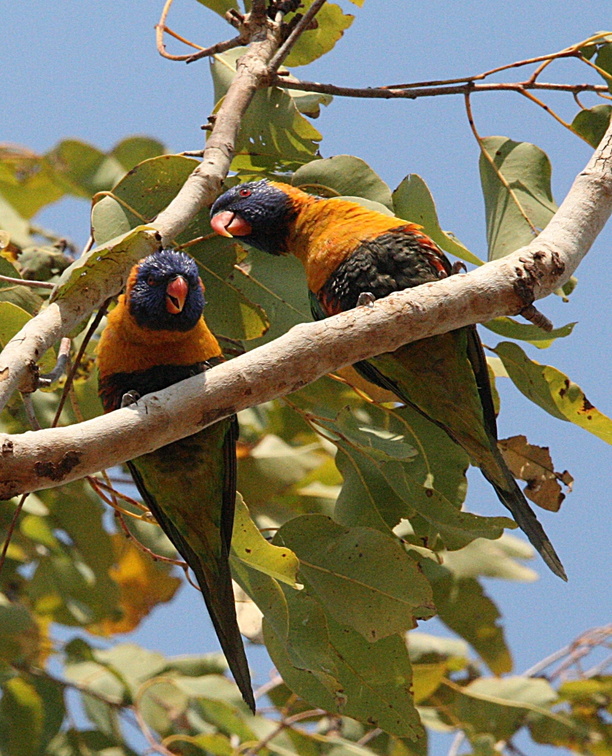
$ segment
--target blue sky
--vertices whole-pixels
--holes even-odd
[[[8,5],[3,11],[2,79],[3,95],[0,141],[18,143],[43,153],[67,136],[85,140],[105,150],[130,134],[146,134],[163,141],[171,152],[203,147],[202,124],[212,108],[212,88],[206,60],[186,66],[161,59],[154,49],[154,27],[163,3],[146,0],[121,0],[111,3],[29,0]],[[343,3],[357,18],[333,52],[295,74],[306,79],[360,86],[458,77],[563,48],[612,25],[609,3],[597,0],[577,5],[575,0],[505,3],[485,1],[411,3],[393,0],[381,3],[368,0],[362,9]],[[505,381],[498,381],[502,399],[500,436],[525,433],[531,442],[549,446],[557,469],[569,469],[576,482],[560,513],[539,515],[564,562],[571,581],[565,585],[533,561],[542,579],[530,585],[488,581],[487,588],[505,616],[505,629],[519,673],[591,627],[610,622],[610,447],[575,426],[554,420],[518,395]],[[442,227],[452,232],[477,255],[486,256],[484,208],[478,177],[478,149],[469,129],[461,97],[438,97],[414,101],[334,100],[315,124],[323,135],[322,156],[350,153],[365,159],[393,189],[408,172],[422,175],[434,195]],[[612,363],[612,333],[608,310],[610,275],[604,256],[612,243],[612,226],[605,229],[577,273],[579,285],[567,304],[551,296],[539,306],[558,325],[577,320],[574,335],[544,351],[528,349],[534,359],[555,365],[584,389],[590,401],[606,414],[612,415],[609,380]],[[491,93],[473,96],[474,115],[480,133],[534,142],[548,153],[553,163],[553,193],[559,203],[591,154],[591,149],[518,94]],[[185,587],[174,605],[158,609],[137,635],[136,641],[169,654],[196,653],[217,648],[199,595]],[[194,0],[180,0],[169,21],[175,29],[205,45],[233,35],[231,28]],[[83,243],[88,236],[88,205],[71,199],[45,211],[39,220]],[[479,475],[472,475],[468,500],[473,511],[501,515],[497,501]],[[585,67],[566,61],[545,76],[547,80],[582,82],[592,77]],[[570,96],[557,94],[546,99],[570,121],[577,109]],[[256,684],[266,681],[269,668],[261,652],[252,653]],[[530,745],[525,749],[536,756],[552,750]],[[483,341],[495,344],[493,334],[483,331]],[[520,70],[504,80],[520,79]],[[440,753],[449,746],[441,740]]]

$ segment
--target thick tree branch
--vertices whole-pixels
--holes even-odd
[[[514,314],[562,285],[575,270],[612,213],[612,125],[591,160],[575,181],[569,193],[547,228],[527,247],[465,275],[457,275],[395,294],[375,303],[314,323],[300,325],[275,341],[156,394],[145,397],[135,405],[77,425],[15,435],[0,434],[0,499],[28,491],[53,487],[143,454],[194,432],[237,411],[288,394],[331,371],[382,352],[394,350],[402,344],[501,315]]]

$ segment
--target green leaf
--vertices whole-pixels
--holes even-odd
[[[288,548],[276,546],[270,543],[263,537],[250,516],[249,512],[239,492],[236,499],[235,519],[232,540],[232,556],[238,559],[251,567],[293,587],[297,588],[297,573],[299,566],[298,560],[294,553]]]
[[[463,687],[458,702],[457,711],[461,722],[467,724],[472,733],[492,733],[495,741],[508,740],[523,724],[526,712],[533,712],[554,718],[559,717],[548,710],[551,705],[556,702],[557,696],[554,690],[546,680],[521,677],[517,676],[503,679],[480,678]]]
[[[19,247],[23,248],[32,244],[34,240],[30,233],[30,225],[27,219],[18,213],[9,201],[4,198],[1,192],[1,183],[0,185],[0,229],[9,234],[10,242]]]
[[[443,659],[447,664],[448,668],[454,671],[462,669],[467,665],[469,652],[467,643],[461,639],[442,637],[418,631],[412,631],[407,635],[408,649],[412,663],[426,663]]]
[[[39,653],[41,640],[39,627],[33,617],[24,605],[8,601],[4,594],[0,594],[0,659],[4,662],[13,662],[22,663],[26,661],[30,662],[36,659]]]
[[[96,649],[93,654],[97,662],[106,668],[117,678],[125,683],[130,694],[135,697],[140,686],[146,681],[158,676],[163,669],[167,668],[168,660],[160,653],[148,650],[132,643],[121,643],[109,649]]]
[[[349,472],[349,492],[340,494],[336,514],[338,520],[347,525],[362,524],[381,529],[392,528],[397,524],[397,517],[414,517],[415,511],[422,517],[429,532],[419,533],[418,544],[433,547],[438,532],[449,549],[461,548],[476,537],[498,538],[504,527],[516,527],[512,520],[504,517],[487,518],[458,510],[465,495],[465,471],[469,462],[465,452],[440,429],[415,411],[405,406],[391,411],[371,405],[359,407],[359,424],[353,422],[341,384],[336,383],[333,391],[331,381],[325,395],[317,387],[320,382],[293,394],[291,398],[316,416],[316,423],[325,429],[325,435],[346,454],[341,459],[344,472]],[[385,492],[389,487],[397,498],[379,501],[378,492]],[[336,406],[345,406],[334,419],[332,412]],[[369,493],[362,498],[353,494],[365,488]],[[393,456],[388,453],[394,444],[397,450]],[[408,449],[417,450],[419,454],[407,453]]]
[[[338,441],[337,445],[336,464],[344,482],[336,503],[334,515],[339,523],[344,525],[369,527],[388,532],[404,517],[408,517],[414,514],[414,509],[395,492],[380,472],[375,462],[365,454],[355,449],[353,445]]]
[[[0,748],[5,756],[36,756],[41,752],[44,716],[43,702],[35,687],[22,677],[14,677],[4,683],[2,687],[2,697],[0,701]]]
[[[489,330],[503,337],[516,339],[526,341],[541,349],[547,348],[558,338],[565,337],[571,334],[576,324],[575,321],[564,326],[549,331],[545,331],[537,326],[529,324],[520,323],[509,317],[499,317],[482,324]]]
[[[604,71],[607,76],[603,74],[602,75],[608,87],[609,91],[612,91],[612,43],[608,42],[598,46],[597,53],[594,63]]]
[[[325,615],[320,605],[304,592],[297,593],[287,588],[286,592],[290,615],[290,625],[288,637],[279,636],[269,623],[264,622],[264,630],[267,646],[273,661],[287,685],[311,705],[344,715],[399,736],[412,738],[422,736],[423,732],[410,692],[412,673],[404,639],[395,635],[370,643],[349,627],[338,624]]]
[[[222,16],[229,10],[239,10],[239,7],[235,0],[198,0],[201,4]]]
[[[475,538],[499,538],[504,527],[513,527],[514,523],[504,517],[483,517],[458,510],[465,490],[465,472],[467,460],[464,452],[449,440],[445,433],[408,407],[396,410],[392,415],[399,416],[405,423],[403,429],[406,439],[415,445],[421,454],[408,461],[371,455],[365,442],[357,436],[343,420],[347,413],[341,413],[334,423],[325,424],[327,428],[342,435],[354,447],[349,451],[348,445],[344,445],[343,450],[356,460],[359,452],[369,457],[376,465],[377,471],[392,490],[406,505],[403,517],[410,517],[417,513],[433,526],[433,534],[440,533],[448,550],[461,548]],[[375,435],[369,434],[369,441],[377,443],[380,453],[380,442]],[[342,501],[343,521],[346,521],[346,503]],[[393,507],[388,513],[396,514],[397,510]],[[393,528],[397,522],[386,522]],[[396,443],[406,446],[401,442],[396,435]],[[373,482],[374,487],[380,486],[380,482]]]
[[[20,307],[7,301],[0,301],[0,347],[4,348],[9,340],[19,332],[23,326],[31,320],[32,315]],[[53,349],[48,349],[39,361],[41,372],[50,372],[53,368],[55,364],[55,355]]]
[[[95,297],[99,300],[100,296],[95,292],[101,288],[108,292],[109,280],[116,280],[116,292],[121,290],[122,276],[135,262],[159,249],[161,245],[158,232],[152,226],[140,226],[133,230],[107,242],[81,257],[62,273],[51,296],[50,302],[86,293],[91,300]]]
[[[207,302],[211,304],[205,310],[206,323],[218,335],[237,340],[251,340],[258,339],[266,333],[270,325],[267,314],[261,305],[248,298],[235,282],[235,267],[238,247],[227,240],[219,245],[218,236],[213,236],[211,228],[199,226],[204,237],[187,247],[188,252],[196,259],[205,288]]]
[[[535,145],[524,142],[516,142],[506,137],[487,137],[482,140],[483,148],[491,159],[495,167],[481,154],[479,161],[481,181],[485,203],[489,260],[498,259],[531,242],[547,224],[557,209],[551,193],[551,166],[547,155]],[[511,191],[499,178],[500,173]]]
[[[189,703],[189,696],[181,690],[174,679],[168,678],[159,678],[148,683],[138,695],[138,707],[146,724],[153,729],[163,737],[171,735],[175,730],[177,720],[186,720]]]
[[[298,110],[292,97],[275,86],[256,92],[241,122],[241,127],[235,148],[232,170],[271,173],[284,173],[294,170],[315,158],[322,136]],[[237,60],[246,48],[236,48],[227,52],[213,56],[211,70],[218,110],[220,101],[227,91],[235,75]]]
[[[291,181],[292,185],[309,192],[328,197],[361,197],[380,204],[392,211],[393,206],[390,188],[373,170],[367,163],[360,158],[349,155],[340,155],[329,158],[313,161],[295,171]]]
[[[266,433],[240,462],[239,467],[238,487],[252,506],[264,505],[275,497],[284,495],[294,486],[304,480],[307,474],[320,467],[324,459],[321,447],[319,443],[296,446],[292,446],[274,433]]]
[[[505,532],[499,539],[493,541],[484,539],[476,539],[460,550],[445,553],[443,557],[444,566],[450,570],[457,579],[476,577],[487,577],[524,582],[532,582],[538,579],[538,573],[515,560],[533,559],[535,551],[530,544]]]
[[[608,443],[612,443],[612,420],[598,410],[589,402],[581,388],[560,371],[553,367],[532,361],[518,345],[508,342],[502,342],[493,350],[501,359],[510,377],[519,390],[533,402],[556,418],[572,422],[595,435]]]
[[[0,212],[4,228],[13,234],[18,231],[19,225],[24,237],[28,230],[27,226],[16,223],[19,218],[29,220],[43,207],[60,199],[65,194],[54,168],[44,157],[23,148],[6,147],[0,150],[0,195],[8,204],[12,211],[4,210]],[[9,226],[4,225],[5,220],[13,221]],[[17,244],[26,240],[22,236]]]
[[[119,588],[108,572],[115,561],[111,540],[102,523],[103,508],[98,498],[86,488],[87,484],[81,480],[64,486],[60,489],[49,489],[38,494],[49,510],[48,524],[57,534],[61,534],[62,551],[49,554],[40,559],[29,588],[30,596],[36,607],[38,613],[68,625],[84,625],[114,616],[119,610]]]
[[[436,207],[432,196],[424,180],[418,174],[408,174],[393,192],[393,208],[396,215],[406,221],[422,225],[425,232],[430,237],[445,251],[467,262],[480,266],[484,262],[471,252],[451,234],[442,230],[438,220]]]
[[[285,544],[297,554],[300,561],[300,575],[336,621],[352,627],[371,642],[414,627],[414,617],[429,617],[434,613],[429,586],[419,571],[417,566],[395,539],[369,528],[346,528],[321,515],[306,515],[292,518],[277,532],[276,542]]]
[[[125,233],[144,222],[151,220],[174,198],[188,177],[199,164],[197,160],[176,155],[163,155],[145,161],[124,177],[114,186],[112,192],[94,198],[92,209],[92,232],[97,245],[101,245]],[[195,223],[209,214],[203,210],[196,218]],[[198,235],[194,232],[188,239]]]
[[[320,114],[320,105],[328,106],[333,100],[333,96],[321,93],[304,91],[293,89],[289,89],[281,87],[282,91],[289,95],[295,104],[299,112],[311,118],[318,118]],[[291,75],[287,69],[281,68],[283,75],[283,81],[290,82],[297,82],[300,80]]]
[[[51,743],[47,744],[47,750],[44,756],[75,756],[83,754],[90,756],[139,756],[130,747],[123,742],[119,746],[115,739],[109,737],[98,731],[70,729],[59,734]]]
[[[256,301],[263,307],[270,325],[267,331],[258,338],[249,341],[245,346],[249,349],[254,348],[270,341],[285,333],[294,325],[311,319],[306,283],[302,264],[294,256],[274,257],[264,252],[252,249],[242,264],[234,269],[229,280],[249,301]]]
[[[287,600],[279,582],[270,576],[252,568],[243,562],[233,562],[232,567],[232,576],[244,591],[253,601],[265,617],[267,622],[274,628],[276,633],[284,637],[287,633],[288,617]]]
[[[45,156],[45,161],[52,166],[55,179],[65,192],[88,199],[97,192],[108,190],[118,181],[125,172],[123,167],[115,157],[107,155],[91,145],[77,140],[64,140]]]
[[[598,146],[608,127],[612,111],[612,106],[603,104],[589,109],[584,109],[578,112],[571,124],[572,129],[577,133],[594,148]]]
[[[470,644],[495,674],[500,675],[512,670],[512,658],[504,638],[503,628],[499,624],[500,614],[495,604],[486,594],[476,579],[454,575],[449,566],[436,564],[430,560],[425,560],[422,564],[424,573],[430,582],[433,590],[434,601],[440,618],[447,626]]]
[[[125,171],[129,171],[140,163],[151,158],[164,154],[165,149],[163,144],[157,140],[143,136],[134,136],[121,140],[112,150],[110,155],[117,160]]]
[[[3,683],[0,705],[0,750],[3,756],[43,756],[48,753],[47,745],[58,732],[62,724],[65,712],[62,688],[56,682],[44,677],[27,679],[21,676],[15,676]]]
[[[318,12],[316,18],[316,28],[312,30],[307,30],[302,34],[286,59],[285,64],[289,67],[305,65],[315,60],[330,51],[343,35],[344,31],[352,24],[354,17],[344,13],[338,5],[331,3],[326,3]],[[306,11],[312,4],[313,0],[303,0],[300,7],[300,13]],[[290,20],[291,14],[286,17]]]

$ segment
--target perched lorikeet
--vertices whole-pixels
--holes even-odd
[[[218,198],[211,208],[211,226],[220,235],[237,237],[243,242],[274,255],[293,253],[304,264],[314,319],[320,319],[353,308],[371,297],[380,298],[394,292],[443,278],[453,273],[451,264],[437,245],[416,225],[345,200],[315,197],[287,184],[264,180],[234,186]],[[553,572],[566,580],[565,571],[551,543],[504,461],[498,447],[496,422],[486,361],[475,327],[469,326],[402,346],[397,350],[358,363],[354,366],[367,379],[391,391],[404,403],[411,406],[440,427],[467,452],[473,464],[479,467],[515,520]]]
[[[254,712],[255,706],[247,660],[237,623],[229,563],[236,491],[236,442],[238,431],[236,417],[220,421],[195,434],[132,460],[127,463],[138,490],[159,524],[196,576],[221,645],[244,700]],[[223,360],[220,346],[201,316],[205,302],[203,286],[194,260],[182,252],[164,249],[141,260],[131,271],[124,294],[110,313],[98,347],[99,393],[106,412],[122,407],[123,397],[131,392],[141,395],[160,390],[179,381],[202,372]]]

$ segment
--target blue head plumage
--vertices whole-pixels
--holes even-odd
[[[127,293],[129,311],[139,326],[153,330],[189,331],[196,325],[202,315],[205,302],[204,292],[195,261],[187,254],[171,249],[162,249],[141,260],[138,266],[136,275]]]
[[[271,254],[286,254],[286,238],[288,225],[296,215],[291,199],[281,188],[264,179],[259,181],[247,182],[233,187],[220,196],[211,207],[211,221],[214,230],[223,235],[223,228],[228,228],[243,243],[248,244]],[[232,217],[240,219],[245,226],[235,233],[230,221]]]

